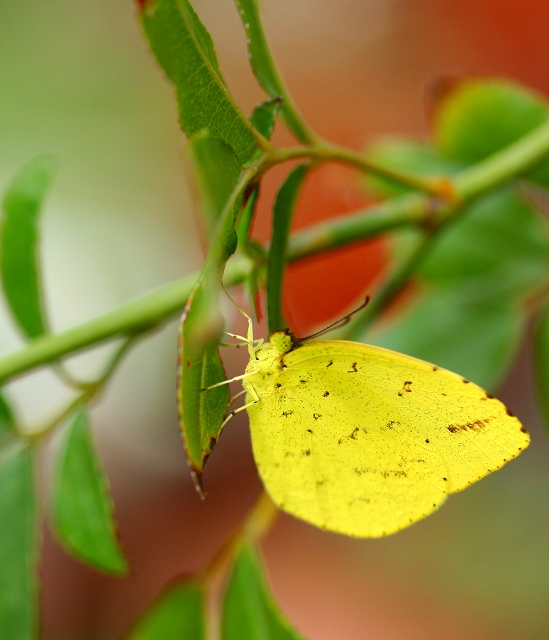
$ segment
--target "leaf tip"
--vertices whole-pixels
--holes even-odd
[[[199,469],[191,467],[191,475],[195,489],[199,496],[203,502],[206,498],[206,493],[204,489],[203,479],[203,475],[202,470],[197,470]]]

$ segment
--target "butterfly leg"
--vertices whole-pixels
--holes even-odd
[[[259,397],[255,391],[255,389],[250,384],[249,392],[252,396],[253,400],[249,402],[236,409],[230,411],[221,425],[220,430],[228,423],[231,418],[232,418],[238,413],[259,402]],[[238,394],[233,400],[237,397],[242,394]]]
[[[201,391],[205,391],[221,386],[231,383],[231,382],[241,380],[246,377],[247,377],[254,374],[249,373],[248,374],[244,374],[231,378],[201,389]]]
[[[229,404],[229,406],[233,404],[237,399],[246,393],[246,390],[244,389],[238,393],[230,399]]]
[[[255,359],[253,331],[253,323],[251,318],[235,301],[230,295],[227,290],[223,287],[227,296],[239,312],[246,318],[248,322],[248,326],[247,337],[245,338],[238,336],[232,336],[239,339],[243,339],[247,344],[250,357]]]
[[[224,344],[220,346],[236,347],[240,347],[248,344],[248,342],[247,338],[236,334],[225,331],[224,332],[225,334],[236,339],[238,339],[242,341],[243,342],[235,345],[231,344]]]

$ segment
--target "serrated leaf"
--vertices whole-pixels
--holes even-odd
[[[280,611],[269,590],[264,577],[261,562],[255,550],[250,546],[243,547],[235,561],[225,594],[223,606],[222,631],[222,640],[304,640],[303,636],[293,629],[290,624]]]
[[[64,433],[56,469],[56,475],[53,496],[52,513],[55,530],[63,544],[78,558],[104,571],[115,574],[124,574],[127,570],[127,562],[122,552],[117,538],[113,504],[109,492],[108,481],[102,470],[100,461],[94,445],[86,411],[81,407]]]
[[[544,279],[549,266],[549,227],[546,221],[525,202],[507,189],[487,195],[476,202],[457,220],[444,233],[418,272],[421,277],[438,286],[452,286],[472,278],[492,278],[491,290],[506,298],[523,294],[525,290],[538,285]]]
[[[181,127],[188,136],[207,128],[213,136],[222,140],[232,147],[242,165],[253,156],[257,147],[253,127],[234,102],[222,78],[211,37],[187,0],[149,0],[145,5],[141,15],[141,20],[152,50],[160,64],[176,89]]]
[[[291,223],[300,190],[309,169],[306,165],[298,165],[290,173],[279,190],[276,197],[273,210],[271,241],[267,262],[267,281],[266,285],[268,321],[269,332],[286,327],[282,312],[282,292],[284,271],[286,264],[286,256]]]
[[[34,452],[31,447],[19,443],[0,450],[0,622],[1,640],[35,640],[38,633],[38,582],[36,573],[38,557],[38,536],[37,507],[35,493]]]
[[[399,138],[384,138],[370,145],[366,152],[368,159],[382,166],[420,176],[429,177],[449,176],[454,174],[464,167],[464,163],[445,157],[436,149],[432,145],[409,139]],[[397,196],[412,191],[412,187],[406,186],[376,175],[371,174],[364,178],[367,186],[380,196],[387,197]]]
[[[546,427],[549,427],[549,307],[546,306],[541,313],[536,327],[534,345],[534,357],[536,380],[537,393],[539,401],[545,420]]]
[[[209,389],[209,387],[224,381],[226,377],[222,362],[216,345],[204,346],[200,340],[196,340],[196,335],[201,329],[202,307],[205,303],[206,297],[202,288],[198,286],[189,301],[188,306],[180,327],[182,346],[179,364],[178,387],[178,403],[181,429],[189,465],[200,487],[202,471],[207,458],[217,443],[223,421],[228,409],[230,397],[228,385],[224,385]]]
[[[202,131],[192,136],[189,142],[188,151],[196,176],[200,192],[203,209],[210,237],[212,236],[216,223],[229,197],[237,184],[242,168],[238,159],[230,146],[221,140],[212,137],[208,131]]]
[[[3,201],[3,217],[0,234],[0,270],[4,292],[12,313],[19,327],[27,337],[34,338],[46,332],[47,323],[44,315],[39,260],[39,218],[44,198],[50,186],[55,170],[55,160],[49,156],[40,156],[29,163],[19,172],[10,185]]]
[[[473,78],[457,83],[449,93],[442,99],[434,118],[434,139],[441,152],[451,158],[470,163],[479,161],[512,143],[547,120],[549,116],[549,108],[545,99],[531,90],[509,81],[498,79],[483,79]],[[549,175],[549,162],[530,175],[535,179],[547,182]]]
[[[367,342],[416,357],[453,371],[487,389],[495,389],[505,376],[517,351],[525,324],[525,318],[517,306],[504,299],[491,295],[489,280],[484,288],[477,282],[477,287],[465,287],[448,290],[436,289],[420,297],[402,314],[368,337]]]
[[[217,442],[229,401],[229,391],[227,386],[208,388],[226,379],[217,346],[224,322],[218,307],[218,300],[221,290],[221,284],[226,263],[237,247],[237,236],[234,226],[236,217],[243,196],[234,187],[225,198],[210,198],[212,217],[216,219],[211,246],[203,269],[186,306],[180,326],[181,345],[178,372],[178,399],[180,426],[185,443],[189,465],[200,486],[204,463]],[[205,145],[209,153],[217,146],[211,139],[202,136],[198,142]],[[215,178],[211,178],[208,185],[213,186]],[[215,158],[210,158],[212,165],[216,163]],[[215,207],[221,207],[216,214]]]
[[[279,75],[270,53],[259,15],[259,8],[257,0],[234,0],[245,30],[248,48],[248,55],[252,69],[259,83],[272,98],[283,98],[287,95],[287,91]],[[283,100],[281,108],[282,115],[288,126],[301,142],[308,142],[308,136],[301,122],[292,109],[288,109],[288,102]]]
[[[182,581],[169,587],[149,608],[141,617],[127,636],[125,640],[206,640],[205,606],[203,589],[198,583]]]

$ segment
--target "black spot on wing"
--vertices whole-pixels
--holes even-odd
[[[478,432],[482,430],[485,426],[491,422],[491,418],[487,418],[483,419],[477,419],[477,420],[462,424],[456,424],[450,425],[446,428],[452,433],[457,433],[461,432],[470,431]]]
[[[405,393],[411,393],[412,391],[411,387],[412,381],[404,381],[403,386],[399,392],[398,391],[398,396],[402,397]]]
[[[394,478],[405,478],[407,477],[407,473],[405,471],[401,470],[383,470],[385,471],[381,471],[381,475],[385,478],[393,477]]]
[[[345,435],[339,438],[338,443],[339,444],[340,444],[346,440],[350,439],[355,440],[357,440],[360,429],[356,426],[353,431],[348,435]]]

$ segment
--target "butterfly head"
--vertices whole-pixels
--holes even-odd
[[[283,354],[287,353],[296,347],[298,342],[297,338],[290,329],[285,329],[283,330],[279,330],[272,332],[269,338],[269,342],[276,350],[279,354]]]

